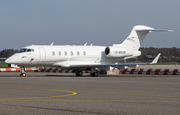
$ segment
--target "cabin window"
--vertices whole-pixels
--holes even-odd
[[[80,55],[79,51],[77,51],[77,55]]]
[[[84,50],[83,55],[86,55],[86,52]]]
[[[60,57],[61,53],[59,50],[59,55]]]
[[[119,51],[115,51],[115,54],[119,53],[117,52]]]
[[[72,57],[73,53],[71,50],[71,55]]]
[[[53,57],[55,54],[54,50],[52,53]]]
[[[67,52],[65,51],[64,53],[66,57],[67,53]]]

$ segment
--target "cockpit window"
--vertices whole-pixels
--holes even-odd
[[[24,48],[22,49],[21,49],[16,53],[20,53],[25,52],[28,50]]]
[[[22,48],[24,49],[20,49],[17,53],[30,52],[34,52],[34,49],[28,49]]]
[[[34,50],[32,49],[28,49],[27,52],[34,52]]]

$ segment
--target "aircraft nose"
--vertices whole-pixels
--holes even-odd
[[[12,59],[11,58],[7,58],[5,61],[5,63],[9,63],[8,64],[12,62]]]

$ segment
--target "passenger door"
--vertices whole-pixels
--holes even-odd
[[[44,48],[42,47],[37,48],[39,49],[39,64],[45,64],[46,58],[46,52]]]

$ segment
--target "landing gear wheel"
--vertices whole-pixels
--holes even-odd
[[[22,73],[21,75],[20,73],[20,77],[23,77]]]
[[[76,74],[76,76],[83,76],[83,72],[81,71],[77,71]]]
[[[23,77],[27,77],[26,72],[25,74],[24,72]]]
[[[27,77],[25,70],[25,67],[23,65],[21,68],[21,72],[20,77]]]
[[[81,71],[79,71],[79,76],[83,76],[83,72]]]
[[[20,77],[27,77],[26,73],[22,73],[21,72]]]
[[[92,73],[91,74],[92,77],[97,77],[98,76],[98,72],[94,72]]]
[[[98,72],[95,72],[94,75],[96,78],[98,76]]]

